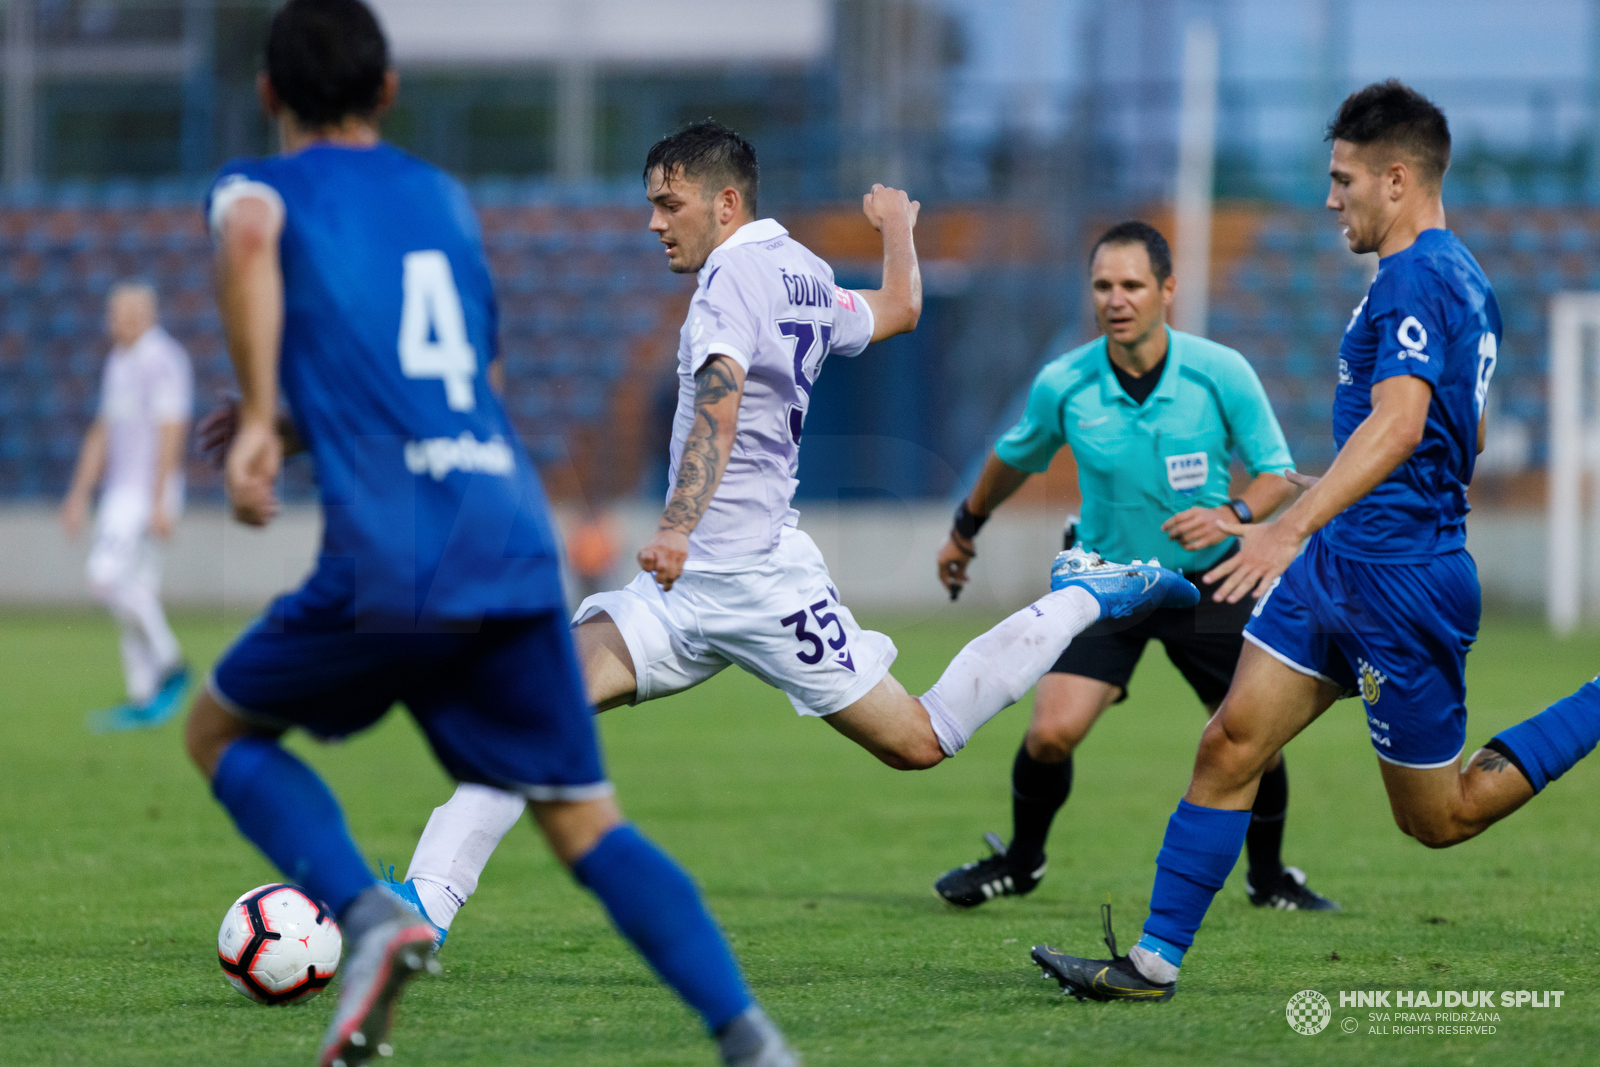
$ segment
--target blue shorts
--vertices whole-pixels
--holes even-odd
[[[609,795],[591,710],[574,653],[567,618],[560,610],[525,618],[483,621],[468,632],[364,632],[348,624],[320,623],[288,610],[281,601],[240,637],[213,669],[208,688],[223,706],[242,719],[268,727],[298,727],[322,738],[345,737],[377,723],[396,702],[406,705],[443,765],[456,780],[485,784],[541,800],[583,800]]]
[[[1379,564],[1340,557],[1316,535],[1306,549],[1257,604],[1244,637],[1296,671],[1320,678],[1363,698],[1372,745],[1383,760],[1407,767],[1428,768],[1452,765],[1466,743],[1465,658],[1478,632],[1482,600],[1474,561],[1465,550],[1449,552],[1418,564]]]

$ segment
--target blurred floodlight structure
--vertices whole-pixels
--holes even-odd
[[[1186,27],[1183,50],[1178,143],[1178,169],[1175,196],[1175,235],[1178,253],[1175,269],[1182,280],[1175,295],[1173,320],[1177,328],[1204,336],[1207,326],[1215,160],[1219,50],[1216,29],[1209,20],[1196,20]]]

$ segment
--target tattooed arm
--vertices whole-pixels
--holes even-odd
[[[744,370],[731,357],[717,355],[708,360],[696,376],[695,418],[680,459],[675,487],[654,537],[637,555],[641,569],[653,573],[663,590],[669,590],[682,572],[688,552],[690,535],[707,510],[726,468],[737,431],[739,406],[745,378]]]

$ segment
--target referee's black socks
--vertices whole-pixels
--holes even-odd
[[[1246,850],[1252,885],[1275,886],[1283,871],[1281,850],[1288,799],[1288,781],[1285,761],[1280,757],[1278,767],[1263,773],[1252,810],[1252,816],[1246,838]]]
[[[1014,762],[1012,779],[1014,834],[1007,853],[1009,858],[1032,869],[1043,856],[1045,844],[1053,818],[1070,794],[1072,779],[1072,759],[1070,755],[1060,763],[1046,763],[1035,760],[1028,752],[1025,741],[1019,748]]]

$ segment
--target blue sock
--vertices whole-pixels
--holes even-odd
[[[1496,735],[1494,740],[1505,748],[1526,776],[1536,793],[1563,774],[1596,747],[1600,737],[1600,685],[1593,680],[1571,695],[1557,702],[1542,712]]]
[[[1221,888],[1240,855],[1251,820],[1251,811],[1234,811],[1202,807],[1181,799],[1177,810],[1170,819],[1162,847],[1157,858],[1157,872],[1152,892],[1150,913],[1143,930],[1153,941],[1145,947],[1176,964],[1181,962],[1183,952],[1189,948],[1216,892]]]
[[[630,825],[621,825],[610,832],[572,868],[577,880],[600,898],[618,929],[628,938],[662,978],[703,1018],[708,1029],[714,1034],[755,1003],[725,939],[705,907],[693,880],[667,855]]]
[[[338,803],[316,773],[273,740],[247,736],[232,743],[220,758],[212,783],[214,795],[227,810],[242,834],[257,846],[286,876],[324,904],[338,918],[359,893],[376,882],[349,834]]]

